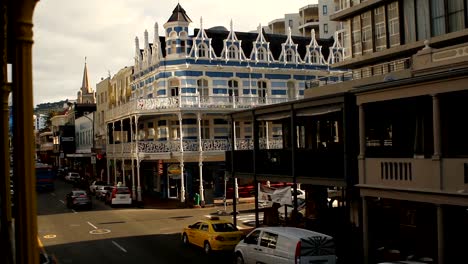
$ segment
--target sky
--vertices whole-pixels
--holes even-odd
[[[259,24],[266,25],[271,21],[278,18],[283,18],[286,13],[298,13],[300,8],[310,4],[317,3],[317,0],[292,0],[288,1],[272,0],[239,0],[231,1],[209,0],[83,0],[76,1],[68,0],[42,0],[37,3],[33,19],[34,25],[33,70],[34,106],[41,103],[55,102],[67,99],[75,101],[82,82],[84,65],[86,57],[90,85],[94,91],[97,83],[103,78],[113,75],[126,66],[132,66],[135,53],[135,37],[139,37],[141,49],[144,42],[144,30],[148,30],[150,43],[153,38],[155,22],[159,23],[159,35],[163,35],[163,24],[167,22],[178,1],[192,20],[188,30],[200,27],[200,18],[203,18],[203,27],[223,26],[229,29],[232,18],[234,30],[245,32],[255,30]]]

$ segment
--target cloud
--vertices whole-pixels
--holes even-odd
[[[76,1],[48,0],[38,2],[35,9],[34,20],[33,70],[34,104],[70,99],[74,100],[81,85],[85,55],[87,59],[90,84],[93,89],[102,77],[107,77],[109,70],[111,74],[117,73],[120,69],[133,64],[135,35],[140,38],[140,48],[143,43],[143,32],[148,29],[150,42],[154,33],[154,23],[158,22],[160,35],[163,35],[163,25],[170,16],[178,1],[174,0],[165,1],[143,0],[84,0]],[[210,0],[184,0],[181,4],[193,22],[190,28],[199,28],[201,16],[205,28],[222,25],[229,29],[230,20],[233,19],[234,31],[248,31],[255,30],[260,22],[263,26],[274,19],[284,17],[284,13],[297,13],[300,8],[312,2],[310,1],[297,1],[293,4],[287,2],[275,0],[262,0],[258,1],[244,0],[237,0],[228,5],[227,2]]]

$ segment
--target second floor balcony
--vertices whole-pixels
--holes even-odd
[[[113,120],[135,114],[149,114],[161,111],[171,111],[181,109],[214,109],[231,111],[234,109],[245,109],[257,106],[273,104],[285,102],[292,99],[281,97],[260,97],[256,95],[233,96],[223,95],[201,96],[197,94],[186,94],[188,95],[172,96],[162,96],[154,98],[144,98],[134,100],[113,108],[106,112],[106,120]]]

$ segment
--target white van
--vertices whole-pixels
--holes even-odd
[[[268,264],[281,264],[285,263],[292,264],[336,264],[335,245],[332,237],[327,235],[315,232],[309,230],[292,227],[259,227],[250,232],[245,238],[238,243],[234,250],[237,264],[261,263]]]

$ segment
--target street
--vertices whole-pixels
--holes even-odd
[[[64,199],[67,192],[71,190],[72,186],[57,179],[55,193],[38,193],[38,236],[48,254],[54,256],[58,263],[197,263],[225,263],[232,262],[230,253],[216,253],[208,256],[204,254],[201,248],[183,246],[179,235],[183,227],[193,223],[206,215],[213,214],[222,208],[217,207],[193,209],[151,209],[129,208],[112,208],[93,198],[93,209],[89,211],[74,210],[66,208]],[[231,219],[230,215],[224,217]]]

